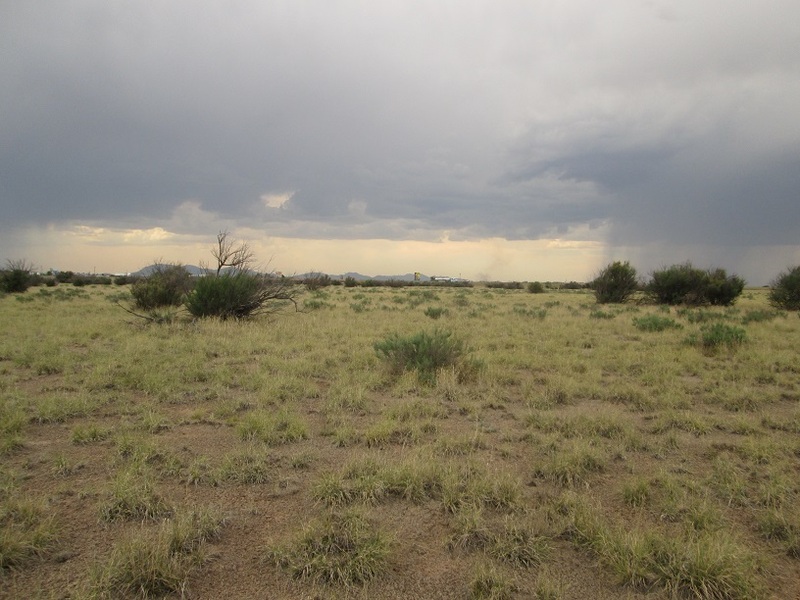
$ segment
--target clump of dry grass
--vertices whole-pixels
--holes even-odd
[[[153,531],[145,529],[131,533],[115,545],[108,559],[95,567],[92,573],[88,598],[107,599],[135,596],[145,598],[153,598],[185,593],[189,575],[206,560],[204,549],[207,542],[216,538],[224,525],[224,520],[211,512],[205,511],[181,513],[173,519],[164,522]]]
[[[14,494],[4,498],[0,507],[0,570],[21,567],[33,559],[42,557],[54,549],[58,539],[58,527],[54,517],[42,503]]]
[[[382,532],[361,512],[352,510],[341,513],[333,511],[307,527],[295,541],[284,546],[276,546],[267,551],[268,560],[289,572],[293,577],[307,579],[322,583],[347,586],[363,584],[379,576],[387,569],[391,545],[390,538]]]

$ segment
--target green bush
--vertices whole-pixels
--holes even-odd
[[[707,272],[708,279],[706,283],[705,296],[708,303],[712,305],[725,306],[732,305],[744,289],[745,281],[741,278],[735,275],[728,276],[724,269],[714,269]]]
[[[199,278],[192,292],[186,299],[186,308],[193,317],[218,317],[222,319],[247,317],[258,311],[261,306],[260,297],[262,289],[262,277],[253,274],[241,272]]]
[[[662,304],[674,305],[681,304],[695,306],[710,304],[727,306],[733,304],[743,290],[745,284],[744,280],[735,275],[728,276],[724,269],[703,270],[694,267],[688,262],[683,264],[672,266],[652,273],[651,280],[645,288],[655,302]]]
[[[527,290],[530,293],[538,294],[546,292],[544,285],[538,281],[528,283]]]
[[[0,272],[0,291],[8,293],[21,293],[26,291],[32,284],[32,266],[24,260],[9,260],[7,263],[7,269]]]
[[[598,303],[623,303],[629,299],[637,289],[638,283],[636,269],[627,262],[616,261],[606,266],[592,282],[591,285]]]
[[[777,277],[771,284],[771,288],[769,296],[769,300],[772,306],[786,310],[800,310],[800,264],[788,270]]]
[[[432,381],[435,377],[437,370],[444,367],[456,365],[466,350],[462,341],[452,336],[451,332],[435,329],[430,333],[423,331],[409,337],[404,337],[394,334],[383,341],[373,344],[377,354],[388,363],[393,372],[398,373],[408,370],[417,370],[422,380]]]
[[[131,290],[135,307],[142,310],[151,310],[171,306],[180,306],[184,301],[185,297],[192,289],[193,279],[190,273],[181,265],[157,265],[151,274],[138,280],[132,285]]]

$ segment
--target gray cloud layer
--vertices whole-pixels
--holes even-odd
[[[184,201],[197,201],[205,210],[268,232],[305,236],[360,236],[420,238],[448,229],[455,237],[493,236],[524,240],[584,225],[610,227],[610,244],[627,247],[641,244],[755,246],[798,243],[800,232],[800,5],[793,1],[623,2],[348,2],[120,3],[89,0],[59,3],[11,2],[0,4],[0,187],[1,228],[73,220],[149,227],[170,218]],[[269,193],[294,193],[282,208],[267,208],[260,198]]]

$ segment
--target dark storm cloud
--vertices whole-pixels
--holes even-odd
[[[63,221],[149,227],[169,222],[172,231],[216,230],[220,221],[296,236],[426,238],[447,230],[454,238],[481,237],[532,238],[605,225],[613,243],[730,244],[735,231],[735,244],[792,244],[798,237],[800,117],[800,7],[791,1],[760,4],[737,2],[568,2],[541,6],[526,2],[490,3],[428,2],[124,3],[78,1],[48,5],[32,2],[4,3],[0,8],[0,201],[4,228]],[[264,206],[263,195],[291,194],[281,207]],[[192,219],[179,217],[187,202],[200,208]]]

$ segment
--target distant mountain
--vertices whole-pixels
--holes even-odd
[[[131,276],[140,277],[146,277],[152,274],[161,265],[153,264],[142,268],[138,271],[131,273]],[[191,275],[195,276],[204,275],[207,271],[200,267],[193,265],[182,265]]]
[[[354,272],[348,272],[340,275],[332,274],[327,274],[331,279],[338,280],[343,280],[350,277],[360,282],[368,280],[383,281],[397,281],[412,282],[416,280],[414,273],[408,273],[401,275],[385,275],[369,276]],[[151,264],[131,274],[132,276],[141,277],[145,277],[150,275],[160,266],[156,264]],[[194,276],[201,276],[207,273],[206,269],[193,265],[181,265]],[[295,279],[305,279],[319,276],[320,272],[310,272],[291,276]],[[431,277],[420,273],[418,281],[425,282],[431,281]]]

